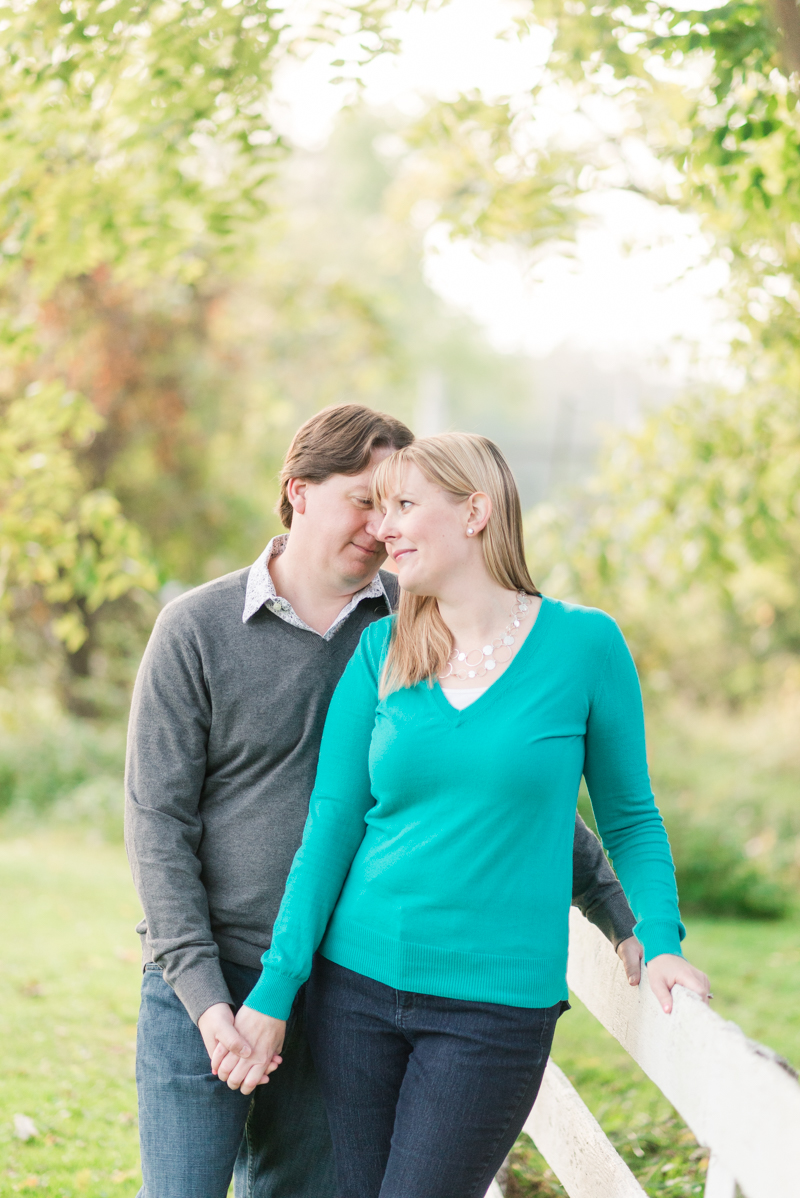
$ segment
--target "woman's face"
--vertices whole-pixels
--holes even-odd
[[[480,494],[461,501],[428,480],[412,463],[399,470],[381,504],[382,521],[375,533],[397,566],[400,585],[411,594],[441,596],[445,585],[480,561],[482,567],[482,552],[477,542],[477,532],[485,523],[479,512],[472,525],[469,518],[476,515],[475,500],[488,502],[488,498]],[[475,526],[475,534],[467,535],[467,527]]]

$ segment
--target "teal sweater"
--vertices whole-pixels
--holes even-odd
[[[378,683],[391,632],[392,617],[367,627],[337,687],[327,717],[304,839],[295,857],[261,976],[246,1005],[277,1018],[287,1018],[297,990],[309,975],[314,951],[347,968],[401,990],[523,1007],[548,1007],[565,998],[575,810],[581,777],[585,776],[599,829],[635,915],[646,958],[679,951],[684,931],[679,917],[673,865],[666,833],[652,795],[647,768],[641,695],[634,663],[616,623],[604,613],[544,598],[536,623],[510,665],[480,698],[461,712],[451,707],[438,684],[420,683],[378,700]]]

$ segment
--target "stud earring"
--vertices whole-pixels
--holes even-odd
[[[474,529],[468,526],[467,531],[467,535],[471,535],[470,536],[474,535]]]

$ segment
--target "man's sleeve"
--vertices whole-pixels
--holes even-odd
[[[616,948],[623,941],[633,935],[633,931],[636,920],[624,894],[623,889],[606,858],[599,840],[590,830],[580,816],[576,815],[573,858],[573,888],[572,903],[593,923],[597,926]]]
[[[197,853],[203,830],[199,807],[206,772],[207,742],[211,719],[211,706],[198,653],[190,638],[180,633],[168,607],[157,621],[136,679],[129,727],[126,765],[125,840],[135,885],[143,908],[154,962],[162,967],[165,980],[171,985],[195,1023],[212,1004],[232,1001],[221,971],[217,946],[212,935],[207,897]]]

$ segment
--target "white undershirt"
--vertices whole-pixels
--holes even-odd
[[[467,707],[477,700],[485,691],[486,688],[475,687],[477,688],[452,689],[452,688],[442,689],[443,693],[450,704],[456,709],[461,710]]]

